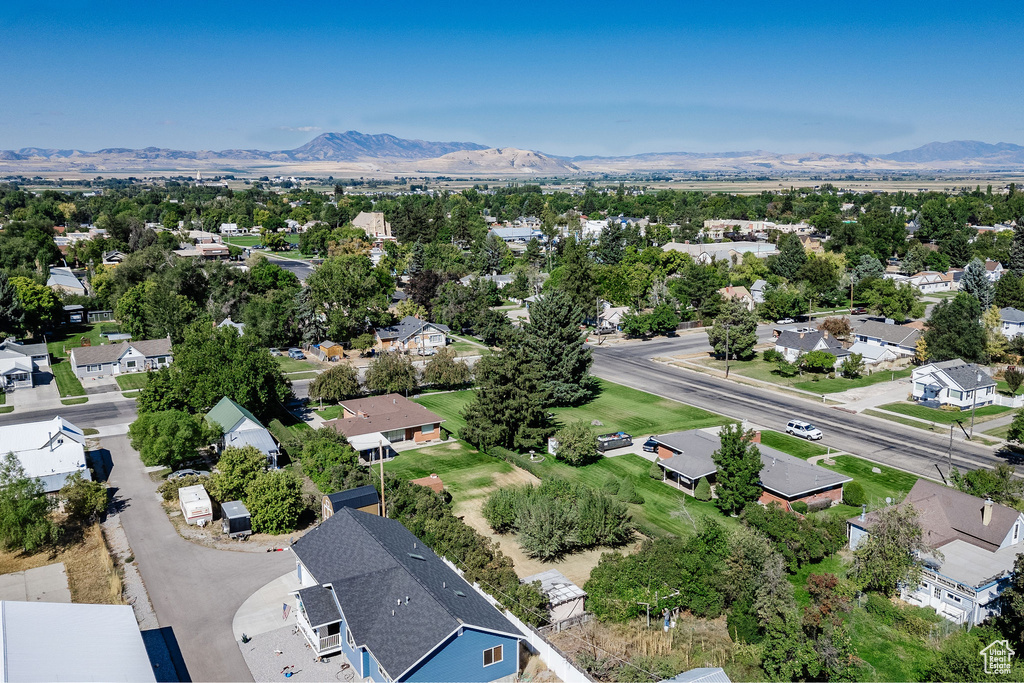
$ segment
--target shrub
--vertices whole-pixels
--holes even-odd
[[[785,359],[782,353],[773,348],[769,348],[764,350],[762,356],[764,361],[774,363]]]
[[[514,529],[520,505],[520,501],[524,494],[521,487],[499,488],[489,496],[482,509],[482,515],[492,529],[499,534],[506,534]]]
[[[954,405],[946,404],[940,406],[940,410],[951,412],[962,412],[960,407]]]
[[[90,521],[105,511],[108,502],[107,489],[102,483],[85,479],[80,472],[76,472],[66,479],[65,486],[59,491],[59,497],[64,501],[64,508],[68,516],[69,521],[80,524]]]
[[[556,458],[572,466],[583,466],[599,460],[601,456],[597,449],[597,440],[596,436],[587,424],[580,419],[571,423],[557,432],[555,438],[558,443]]]
[[[752,596],[745,596],[732,605],[727,618],[728,631],[734,642],[755,644],[763,641],[763,635],[760,626],[760,620],[756,612]]]
[[[614,496],[617,495],[620,487],[620,483],[618,479],[612,475],[610,475],[602,485],[601,489],[603,493]]]
[[[542,479],[542,471],[537,467],[537,463],[530,461],[529,457],[514,452],[506,448],[498,446],[492,446],[487,449],[487,453],[492,456],[501,459],[529,472]]]
[[[843,500],[844,504],[852,506],[860,506],[866,504],[867,500],[866,494],[862,485],[857,481],[846,483],[843,493]]]
[[[643,504],[645,499],[636,491],[633,481],[628,477],[621,480],[617,494],[618,499],[626,503]]]
[[[808,511],[808,504],[803,501],[797,501],[793,503],[792,502],[791,506],[794,512],[801,514],[806,514]]]
[[[159,485],[157,490],[161,495],[164,501],[169,501],[176,500],[179,488],[198,484],[202,484],[208,491],[212,488],[210,485],[210,478],[206,476],[189,475],[187,476],[166,480]]]
[[[253,446],[246,446],[242,448],[229,447],[225,449],[217,464],[217,471],[211,476],[207,488],[208,492],[213,499],[223,502],[243,499],[247,485],[259,474],[266,469],[267,461],[267,456]]]
[[[712,490],[707,478],[701,477],[697,484],[694,491],[694,496],[697,500],[706,502],[712,500]]]
[[[300,480],[288,470],[261,471],[246,487],[245,504],[251,514],[253,532],[259,533],[280,534],[289,532],[295,529],[303,509],[302,485]]]
[[[850,354],[840,365],[840,370],[843,376],[849,379],[856,379],[862,375],[865,368],[862,354]]]
[[[653,462],[649,471],[649,477],[654,480],[661,481],[664,479],[664,470],[659,466],[657,461]]]

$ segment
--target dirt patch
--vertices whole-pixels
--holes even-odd
[[[597,564],[603,553],[615,550],[628,554],[635,552],[639,548],[640,540],[620,548],[596,548],[571,554],[555,562],[547,562],[528,557],[520,548],[515,536],[511,534],[499,536],[491,530],[481,512],[485,498],[480,497],[457,503],[454,507],[454,513],[481,534],[497,543],[503,553],[513,561],[516,573],[521,579],[550,569],[556,569],[577,585],[582,586],[588,580],[591,571]],[[516,471],[536,482],[540,481],[526,472],[515,467],[512,473],[495,477],[495,488],[515,483],[527,483],[527,481],[511,479]],[[498,482],[505,477],[511,478],[506,482]]]
[[[160,500],[171,522],[181,537],[188,541],[214,549],[243,552],[268,552],[287,547],[309,530],[312,526],[285,534],[278,535],[262,534],[253,534],[244,540],[231,539],[222,533],[221,522],[219,518],[204,527],[187,524],[175,501],[168,502]]]

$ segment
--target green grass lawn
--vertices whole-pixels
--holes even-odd
[[[993,428],[984,432],[984,434],[990,435],[1002,440],[1006,440],[1008,436],[1008,433],[1010,426],[1009,424]]]
[[[6,393],[4,392],[0,392],[0,405],[2,405],[6,403]]]
[[[841,577],[845,576],[848,567],[839,556],[832,556],[824,558],[821,562],[806,564],[800,567],[795,574],[788,574],[787,578],[794,587],[794,594],[797,603],[802,609],[811,605],[811,599],[806,586],[808,576],[813,573],[818,574],[831,573]]]
[[[761,432],[761,443],[767,446],[800,458],[805,459],[820,455],[828,454],[828,448],[817,443],[809,441],[786,434],[773,431],[766,430]]]
[[[15,408],[12,406],[0,406],[0,414],[4,414],[12,412]]]
[[[93,347],[104,343],[108,343],[106,338],[100,335],[102,328],[111,329],[111,322],[104,322],[85,325],[61,328],[54,334],[47,337],[47,345],[49,352],[54,358],[68,358],[71,348],[83,346],[83,337],[88,339]]]
[[[130,374],[117,375],[116,380],[119,386],[122,390],[143,389],[148,385],[149,377],[148,373],[134,373]]]
[[[836,465],[830,466],[820,462],[819,465],[851,477],[862,485],[867,496],[870,509],[883,505],[886,497],[895,499],[910,490],[919,477],[903,471],[870,462],[853,456],[841,455],[834,458]],[[850,513],[848,517],[859,513],[859,509],[843,505],[831,508],[843,514]],[[871,470],[876,467],[881,470],[881,475]],[[847,508],[840,512],[839,508]]]
[[[459,342],[450,343],[447,348],[454,350],[460,357],[489,355],[492,351],[488,348],[465,342]]]
[[[900,630],[883,624],[879,618],[856,605],[851,611],[847,619],[850,629],[852,642],[858,655],[866,664],[867,669],[858,680],[883,681],[900,681],[919,680],[920,673],[935,657],[937,646],[925,638],[908,635]],[[937,623],[943,620],[934,611],[921,608],[904,607],[916,615]]]
[[[784,387],[790,387],[820,394],[838,393],[846,390],[891,381],[893,372],[881,371],[855,379],[848,379],[838,376],[834,379],[828,379],[826,375],[815,375],[820,378],[817,382],[811,379],[813,373],[806,373],[789,378],[783,377],[773,372],[776,367],[776,363],[768,363],[759,356],[749,361],[730,361],[730,374],[735,373],[753,379],[764,381]],[[725,367],[725,360],[708,360],[703,363],[709,367],[724,371]],[[895,372],[895,379],[905,378],[911,375],[910,368]]]
[[[438,445],[402,452],[384,466],[387,471],[395,473],[405,479],[416,479],[435,473],[441,478],[445,486],[454,499],[461,501],[468,500],[484,495],[483,490],[493,485],[493,475],[512,471],[513,466],[505,461],[483,454],[462,441],[452,440]]]
[[[85,394],[84,388],[79,380],[74,374],[70,362],[66,361],[52,363],[51,369],[61,397],[72,396],[81,396]]]
[[[294,372],[309,371],[315,369],[308,357],[304,360],[293,359],[285,355],[275,357],[282,372]]]
[[[896,372],[886,371],[880,371],[854,379],[848,379],[838,376],[834,379],[825,378],[818,381],[804,381],[798,382],[792,385],[796,388],[817,393],[837,393],[850,389],[863,387],[890,381],[894,378],[899,379],[910,377],[912,370],[908,368]]]
[[[971,417],[971,411],[946,411],[915,404],[898,402],[882,405],[880,409],[908,416],[943,424],[950,425],[958,421],[969,421]],[[1006,406],[989,405],[980,407],[975,410],[975,423],[982,422],[1002,414],[1009,412],[1013,409]]]
[[[240,236],[223,236],[224,243],[240,247],[251,247],[261,243],[262,239],[261,235],[244,235]],[[285,238],[287,242],[298,245],[300,236],[292,234],[286,234]]]
[[[298,372],[287,374],[285,375],[287,379],[292,380],[297,380],[312,379],[318,376],[319,372],[311,371],[309,372]]]
[[[77,397],[79,398],[62,399],[61,402],[64,405],[76,405],[86,403],[89,399],[86,397]]]
[[[316,413],[324,419],[329,420],[338,418],[342,412],[342,408],[339,404],[334,406],[327,406],[322,410],[315,411]]]

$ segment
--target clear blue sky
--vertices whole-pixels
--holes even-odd
[[[630,154],[651,151],[715,151],[761,149],[782,152],[890,152],[937,140],[969,139],[1024,144],[1024,11],[1018,3],[865,2],[841,8],[835,3],[600,2],[582,3],[489,2],[393,3],[48,1],[2,3],[0,20],[0,150],[30,146],[86,149],[154,146],[184,149],[292,149],[322,132],[347,130],[528,148],[558,154]]]

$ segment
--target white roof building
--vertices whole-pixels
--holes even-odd
[[[63,487],[67,478],[75,472],[81,472],[84,479],[92,479],[85,460],[85,437],[83,431],[60,417],[47,421],[0,426],[0,453],[14,452],[27,476],[41,479],[46,493],[57,491]]]

